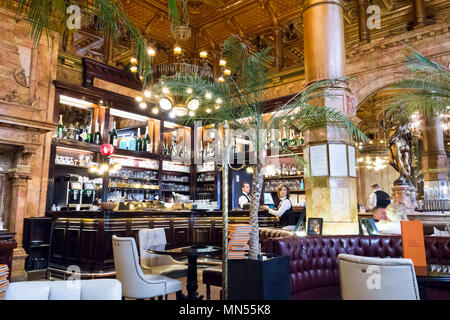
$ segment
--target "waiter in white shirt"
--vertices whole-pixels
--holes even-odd
[[[289,191],[286,185],[281,184],[277,187],[277,191],[280,202],[277,210],[271,209],[267,206],[263,206],[266,211],[267,209],[270,214],[277,216],[280,220],[280,226],[283,227],[290,225],[295,225],[295,216],[292,210],[292,204],[288,197],[289,195]]]
[[[249,193],[250,191],[250,184],[246,182],[244,182],[242,186],[242,194],[239,198],[239,207],[242,209],[245,204],[250,204],[251,200]]]

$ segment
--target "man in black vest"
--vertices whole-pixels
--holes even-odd
[[[244,182],[242,186],[242,194],[239,199],[239,207],[242,208],[247,204],[250,204],[251,200],[250,195],[250,184],[246,182]]]
[[[369,198],[369,209],[373,209],[374,215],[374,219],[377,220],[384,220],[386,219],[386,215],[385,211],[386,207],[391,203],[390,195],[383,191],[382,191],[379,185],[374,183],[371,187],[373,192],[372,193]]]

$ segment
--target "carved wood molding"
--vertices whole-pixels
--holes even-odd
[[[135,79],[134,74],[90,59],[83,58],[83,85],[87,87],[94,87],[94,78],[97,78],[113,83],[130,88],[136,90],[142,90],[142,85],[139,81]]]

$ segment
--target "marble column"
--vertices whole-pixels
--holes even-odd
[[[283,38],[282,29],[279,25],[274,27],[275,48],[275,67],[277,72],[281,71],[284,65],[283,56]]]
[[[370,42],[370,34],[369,30],[367,26],[367,12],[366,12],[368,5],[368,0],[357,0],[358,4],[358,10],[359,34],[359,38],[360,42],[365,43]]]
[[[24,149],[17,152],[15,163],[15,167],[10,169],[8,174],[10,181],[10,190],[8,214],[9,213],[7,230],[16,233],[15,238],[18,247],[13,252],[12,275],[12,281],[21,281],[26,280],[27,275],[25,269],[25,259],[27,255],[22,245],[23,229],[23,224],[25,215],[27,208],[27,196],[28,182],[31,178],[31,171],[30,158],[36,151],[32,149]]]
[[[424,150],[422,158],[422,171],[424,175],[424,188],[433,188],[433,191],[440,186],[447,186],[448,172],[448,160],[445,148],[443,134],[439,118],[433,121],[431,121],[425,118],[423,130],[423,144]]]
[[[307,218],[314,217],[323,218],[323,234],[355,234],[359,232],[357,222],[357,206],[356,177],[349,177],[350,169],[354,168],[355,162],[354,156],[349,162],[349,148],[353,151],[354,143],[350,140],[347,130],[341,126],[327,125],[326,127],[305,132],[305,156],[306,162],[312,160],[311,147],[321,145],[326,147],[325,151],[321,158],[326,174],[319,176],[305,177]],[[344,38],[343,9],[341,0],[305,0],[303,13],[305,72],[305,80],[308,85],[323,80],[345,77],[345,49]],[[319,90],[325,91],[326,96],[315,100],[311,104],[334,108],[341,111],[350,116],[354,115],[355,110],[349,108],[350,94],[346,84],[340,84],[333,87],[324,87]],[[332,165],[334,169],[338,163],[345,165],[338,171],[331,170]],[[344,153],[332,152],[336,144]],[[342,171],[346,165],[348,170]],[[333,98],[328,97],[332,94]]]

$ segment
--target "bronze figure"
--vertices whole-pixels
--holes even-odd
[[[394,169],[400,173],[400,177],[394,181],[394,185],[408,185],[408,182],[411,175],[411,164],[412,156],[411,152],[412,136],[408,129],[406,125],[400,127],[397,131],[392,134],[390,139],[389,146],[389,163]]]

